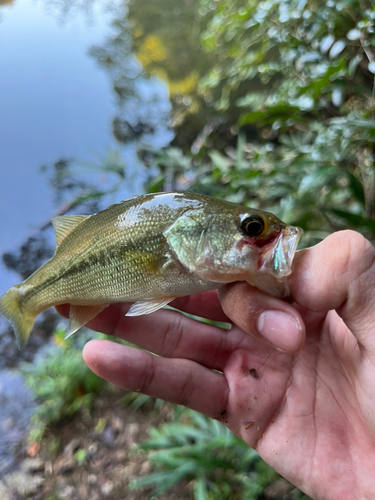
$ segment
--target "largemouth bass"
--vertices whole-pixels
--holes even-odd
[[[8,319],[14,328],[19,346],[25,344],[31,332],[37,315],[49,307],[65,303],[70,303],[70,320],[67,336],[71,335],[111,303],[120,302],[134,302],[126,315],[133,316],[152,313],[178,297],[218,288],[228,282],[245,281],[272,295],[282,298],[290,295],[286,277],[290,274],[292,261],[302,230],[285,224],[272,214],[202,195],[189,193],[161,193],[138,196],[111,206],[95,215],[87,216],[60,216],[52,219],[57,245],[55,256],[21,284],[12,287],[0,299],[0,313]]]

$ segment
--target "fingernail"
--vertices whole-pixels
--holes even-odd
[[[258,333],[276,347],[282,350],[282,351],[291,353],[296,351],[301,342],[301,337],[303,329],[298,319],[286,313],[279,311],[272,310],[270,311],[265,311],[258,317],[257,326]]]

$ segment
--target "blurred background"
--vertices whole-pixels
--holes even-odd
[[[375,242],[375,7],[370,0],[265,0],[127,0],[0,0],[0,294],[32,273],[54,253],[54,238],[49,219],[58,214],[89,214],[138,193],[164,191],[196,191],[274,212],[281,220],[304,228],[303,246],[313,245],[334,231],[351,227]],[[81,358],[82,346],[95,335],[86,329],[66,342],[63,335],[67,324],[51,310],[42,315],[26,348],[18,352],[11,330],[2,319],[0,327],[0,500],[202,499],[301,499],[307,497],[281,478],[220,423],[204,418],[197,413],[137,394],[126,394],[97,379],[85,366]]]

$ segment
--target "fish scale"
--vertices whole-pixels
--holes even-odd
[[[177,297],[217,288],[228,282],[243,280],[275,296],[284,297],[289,293],[285,277],[291,272],[291,264],[301,230],[285,224],[272,214],[194,193],[160,193],[153,195],[143,195],[115,204],[92,216],[63,216],[54,218],[52,222],[55,230],[57,247],[54,257],[22,283],[13,287],[0,298],[0,312],[13,324],[19,344],[23,345],[31,332],[36,315],[51,306],[66,303],[71,304],[68,334],[72,333],[87,322],[109,304],[116,302],[134,302],[127,315],[149,314]]]

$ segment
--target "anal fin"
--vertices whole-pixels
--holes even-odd
[[[139,301],[133,304],[132,305],[126,315],[127,316],[138,316],[142,315],[149,314],[156,311],[171,302],[175,297],[163,297],[161,298]]]
[[[69,325],[65,336],[65,340],[95,317],[103,310],[109,305],[107,304],[102,304],[98,305],[87,306],[77,305],[70,305]]]

